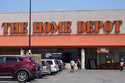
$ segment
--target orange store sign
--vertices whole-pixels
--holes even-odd
[[[71,34],[72,32],[72,27],[74,28],[76,27],[76,34],[80,34],[78,33],[85,34],[91,34],[95,33],[100,34],[100,31],[103,31],[104,34],[119,33],[120,33],[122,22],[121,20],[116,20],[112,21],[108,20],[106,21],[102,21],[96,20],[98,21],[77,21],[76,25],[77,26],[72,26],[72,21],[59,21],[58,23],[54,21],[50,22],[46,21],[47,22],[33,22],[32,26],[32,30],[33,30],[32,34],[61,34],[66,33]],[[24,34],[28,34],[28,22],[15,22],[11,23],[8,22],[4,23],[3,23],[1,27],[2,27],[3,36],[4,35],[9,35],[7,34],[11,35]]]

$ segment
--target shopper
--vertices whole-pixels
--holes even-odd
[[[120,61],[120,71],[123,71],[124,64],[124,60],[122,58]]]
[[[80,59],[77,59],[76,63],[78,67],[78,69],[81,69],[81,63]]]
[[[74,72],[75,61],[73,60],[71,60],[70,63],[71,68],[70,72]]]
[[[78,71],[78,67],[76,62],[74,65],[74,71],[77,72]]]

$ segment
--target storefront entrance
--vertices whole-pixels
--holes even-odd
[[[97,56],[96,49],[97,48],[85,48],[85,68],[88,69],[96,69],[97,65],[97,59],[96,56],[97,58],[96,54]]]
[[[119,63],[121,59],[123,59],[125,63],[125,48],[123,47],[99,47],[97,48],[87,48],[83,49],[85,50],[85,69],[118,69],[120,68],[120,64]]]

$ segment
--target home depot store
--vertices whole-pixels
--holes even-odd
[[[101,10],[99,11],[61,11],[39,12],[33,12],[32,15],[32,25],[31,29],[32,33],[31,40],[32,53],[42,55],[42,56],[47,53],[55,54],[59,52],[62,54],[62,58],[65,62],[69,62],[71,59],[80,58],[81,58],[82,69],[83,68],[102,68],[102,65],[104,65],[108,63],[116,65],[112,67],[115,67],[119,61],[120,58],[125,58],[125,28],[124,30],[125,24],[125,10]],[[0,55],[7,54],[23,54],[23,51],[28,49],[29,40],[28,31],[28,22],[29,18],[28,17],[28,13],[24,12],[18,12],[16,13],[0,13],[0,27],[1,25],[0,32]],[[106,66],[107,69],[110,66]]]

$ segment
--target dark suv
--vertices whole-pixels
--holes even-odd
[[[12,76],[16,78],[19,82],[23,82],[30,81],[30,80],[35,78],[36,72],[36,65],[32,58],[29,56],[21,56],[17,55],[19,56],[13,55],[14,56],[10,55],[12,56],[8,55],[0,55],[0,76]]]

